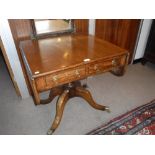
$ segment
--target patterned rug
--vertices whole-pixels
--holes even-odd
[[[122,115],[99,127],[95,129],[88,133],[86,134],[89,135],[155,135],[155,100],[154,100],[149,103],[139,107]]]

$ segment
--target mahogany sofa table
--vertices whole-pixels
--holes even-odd
[[[100,105],[95,102],[92,97],[90,92],[85,87],[81,85],[80,80],[84,79],[91,76],[105,72],[110,72],[117,76],[123,75],[128,62],[128,52],[124,49],[90,35],[78,35],[74,34],[72,35],[65,35],[56,37],[37,40],[26,40],[20,42],[20,47],[23,59],[29,79],[32,88],[34,99],[35,105],[50,103],[55,97],[59,95],[59,97],[56,106],[56,111],[55,118],[50,129],[48,130],[47,134],[52,134],[58,126],[61,120],[65,104],[71,98],[76,96],[84,98],[93,108],[101,110],[110,110],[107,106]],[[49,97],[45,100],[40,99],[39,93],[47,90],[50,90]]]

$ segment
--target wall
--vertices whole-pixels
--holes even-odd
[[[151,26],[152,22],[152,19],[144,19],[141,25],[141,27],[139,33],[139,37],[137,39],[137,44],[134,52],[135,52],[133,57],[135,58],[133,60],[139,59],[143,57],[145,50],[145,46],[146,48],[147,41]],[[94,35],[95,35],[95,26],[96,20],[94,19],[89,19],[89,34]]]
[[[133,58],[134,53],[135,45],[137,38],[138,33],[139,31],[139,27],[141,20],[139,19],[96,19],[95,33],[95,37],[96,36],[100,38],[110,42],[114,44],[119,46],[120,47],[125,49],[130,53],[129,62],[131,62]]]
[[[91,35],[95,35],[95,26],[96,20],[94,19],[89,19],[89,34]]]
[[[88,30],[89,20],[87,19],[74,19],[74,23],[76,28],[76,33],[87,34],[88,34]]]
[[[25,82],[25,78],[24,78],[21,66],[17,52],[14,41],[12,35],[9,25],[8,20],[6,19],[1,19],[0,22],[0,33],[1,39],[3,43],[6,53],[6,54],[8,58],[14,75],[15,81],[16,81],[21,94],[22,98],[26,98],[30,96],[29,95],[27,87]]]
[[[137,43],[137,47],[135,51],[135,55],[134,60],[142,58],[144,54],[147,42],[147,41],[149,34],[152,22],[152,19],[144,19],[141,27],[141,31],[139,35],[139,39]]]

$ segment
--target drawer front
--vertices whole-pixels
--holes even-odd
[[[80,67],[76,68],[63,71],[53,74],[49,75],[45,77],[46,85],[47,88],[51,88],[59,85],[71,82],[75,80],[78,80],[83,78],[83,76],[84,78],[86,74],[85,73],[85,65],[84,67]]]
[[[41,91],[47,90],[54,87],[64,84],[74,81],[82,79],[88,77],[88,76],[97,74],[112,70],[113,69],[116,67],[125,65],[126,55],[122,55],[124,56],[121,56],[106,60],[101,60],[91,63],[86,64],[80,67],[72,68],[74,69],[69,69],[61,71],[35,79],[36,87],[39,92],[43,92]]]
[[[89,64],[88,63],[87,71],[89,75],[101,73],[106,71],[110,71],[111,69],[120,65],[121,61],[121,57],[116,57],[118,58],[115,58],[107,60],[103,60],[99,61]]]
[[[88,72],[89,76],[90,74],[94,74],[99,73],[104,70],[104,63],[102,62],[96,62],[98,63],[93,63],[88,65]]]
[[[118,66],[120,66],[121,62],[121,58],[123,57],[118,57],[114,58],[110,60],[105,61],[104,64],[104,70],[106,71]]]

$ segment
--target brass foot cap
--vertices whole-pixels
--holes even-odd
[[[52,135],[55,130],[54,129],[50,129],[47,131],[47,135]]]
[[[105,112],[106,110],[109,114],[111,112],[109,107],[105,107]]]

